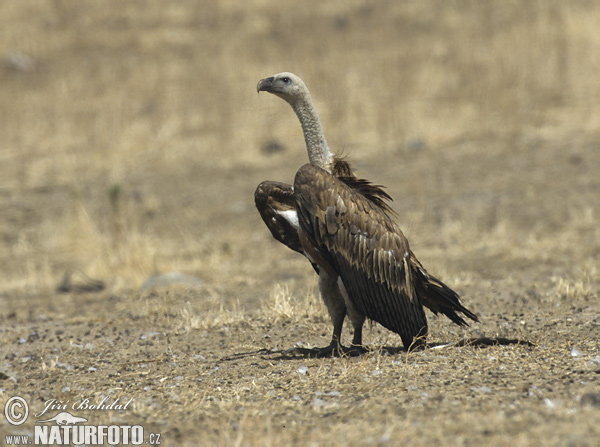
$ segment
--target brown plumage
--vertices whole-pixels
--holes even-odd
[[[255,204],[272,235],[275,239],[297,252],[303,254],[304,252],[298,236],[298,230],[297,217],[293,223],[289,216],[296,216],[296,207],[293,189],[290,185],[281,182],[263,181],[257,188],[255,192]]]
[[[406,348],[424,343],[427,332],[427,323],[423,305],[429,308],[435,313],[442,313],[461,326],[467,324],[457,311],[477,322],[477,316],[460,304],[459,296],[441,281],[429,274],[411,251],[407,240],[393,218],[395,214],[387,203],[391,199],[380,186],[356,177],[348,162],[331,154],[324,137],[317,114],[308,90],[300,78],[290,73],[282,73],[258,82],[258,91],[267,91],[283,98],[292,106],[302,124],[310,162],[298,170],[293,187],[277,182],[262,182],[255,192],[256,206],[274,238],[308,258],[319,275],[319,287],[334,326],[332,341],[328,347],[316,351],[320,355],[347,352],[340,344],[343,321],[348,313],[354,329],[351,351],[359,351],[358,346],[362,345],[362,328],[366,317],[378,322],[390,330],[399,334]]]

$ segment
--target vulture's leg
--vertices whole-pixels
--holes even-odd
[[[318,357],[324,357],[348,355],[359,355],[367,351],[362,346],[362,327],[365,320],[365,316],[359,313],[351,303],[347,306],[348,303],[344,297],[345,289],[340,286],[341,282],[338,277],[331,274],[325,269],[320,269],[319,282],[319,288],[323,299],[331,317],[333,325],[333,332],[331,341],[329,346],[315,350]],[[341,345],[342,330],[345,317],[347,313],[349,314],[354,328],[354,335],[352,346],[348,348]]]
[[[345,302],[347,308],[347,312],[353,325],[354,333],[352,345],[348,354],[357,355],[367,351],[362,344],[362,330],[366,318],[364,314],[360,313],[349,298],[348,294],[342,280],[338,277],[337,283],[339,291]]]
[[[319,276],[319,289],[323,300],[327,308],[331,318],[333,326],[333,332],[331,342],[328,347],[317,349],[317,357],[326,357],[343,353],[344,349],[341,344],[341,339],[343,324],[347,311],[344,299],[340,293],[337,283],[337,277],[333,276],[324,269],[321,269]]]

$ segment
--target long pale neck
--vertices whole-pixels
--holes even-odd
[[[310,163],[331,172],[332,155],[325,138],[316,108],[309,94],[307,94],[303,97],[291,104],[291,105],[299,119],[302,127]]]

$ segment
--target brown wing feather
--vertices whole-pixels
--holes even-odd
[[[400,230],[383,209],[347,184],[321,169],[309,164],[301,167],[296,176],[294,186],[300,231],[311,246],[310,250],[317,250],[321,258],[341,277],[350,298],[358,310],[401,336],[405,346],[410,346],[416,337],[427,333],[427,321],[410,270],[406,268],[405,253],[409,252],[408,243]]]
[[[275,239],[297,252],[304,254],[304,252],[298,236],[298,229],[294,227],[290,220],[285,218],[286,213],[295,213],[295,201],[293,189],[291,185],[279,182],[269,181],[264,181],[255,189],[255,205],[266,225]]]
[[[255,205],[267,227],[275,239],[285,245],[289,248],[305,256],[307,256],[300,241],[295,207],[296,205],[293,189],[291,185],[279,182],[269,181],[264,181],[255,189]],[[317,274],[319,274],[319,267],[315,263],[311,261],[313,267]]]
[[[384,211],[389,214],[396,214],[386,202],[387,201],[393,201],[391,197],[384,191],[382,185],[375,185],[365,179],[361,179],[356,177],[353,169],[349,162],[343,157],[335,156],[333,163],[332,174],[352,189],[358,192],[366,198]]]

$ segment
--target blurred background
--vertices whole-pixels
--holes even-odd
[[[222,299],[250,303],[265,297],[277,282],[303,291],[314,276],[309,264],[273,241],[254,208],[253,191],[265,179],[292,182],[295,170],[307,160],[299,123],[287,104],[272,95],[255,93],[258,79],[289,70],[304,78],[315,100],[330,146],[349,155],[360,175],[387,186],[413,249],[427,267],[459,288],[480,282],[513,277],[519,286],[537,281],[539,287],[556,287],[556,276],[572,275],[598,288],[600,181],[600,4],[594,1],[329,1],[277,2],[266,0],[94,1],[34,0],[4,3],[0,15],[0,297],[42,296],[52,294],[66,272],[79,271],[105,282],[111,293],[134,293],[150,275],[175,271],[197,276]]]

